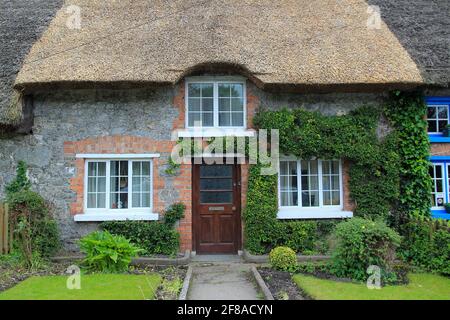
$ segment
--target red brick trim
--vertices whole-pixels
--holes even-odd
[[[144,137],[128,136],[107,136],[105,137],[95,137],[77,141],[68,141],[64,142],[64,153],[66,158],[74,158],[77,153],[152,153],[169,154],[176,142],[171,141],[160,141]],[[180,169],[180,174],[173,177],[173,186],[179,193],[179,197],[176,201],[183,202],[186,206],[185,218],[180,221],[179,228],[181,239],[181,250],[191,249],[192,245],[191,179],[191,165],[182,165]],[[76,193],[76,201],[70,204],[70,211],[72,215],[83,213],[84,193],[84,159],[75,159],[74,162],[76,172],[74,177],[70,179],[70,189]],[[153,169],[154,173],[153,182],[153,203],[154,211],[163,214],[164,210],[171,204],[163,201],[160,197],[160,192],[166,188],[166,182],[160,171],[160,167],[165,165],[164,160],[156,157],[153,162]]]

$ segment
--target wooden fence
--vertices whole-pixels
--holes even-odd
[[[12,233],[10,229],[9,222],[9,214],[8,205],[0,202],[0,254],[5,254],[10,253],[11,248],[12,244]]]

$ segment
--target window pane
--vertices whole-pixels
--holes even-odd
[[[448,107],[438,107],[438,117],[441,119],[447,119],[448,117]]]
[[[96,194],[88,194],[87,203],[87,207],[90,208],[96,208]]]
[[[89,177],[88,180],[88,192],[96,192],[97,190],[97,179],[94,177]]]
[[[133,177],[133,192],[140,192],[141,190],[141,178],[139,177]]]
[[[332,205],[340,205],[340,192],[336,191],[333,191],[332,194]]]
[[[330,190],[331,188],[330,177],[328,176],[323,176],[322,181],[323,190]]]
[[[197,111],[197,112],[201,111],[201,99],[197,98],[189,98],[188,101],[188,111]]]
[[[200,182],[200,189],[203,190],[231,190],[232,188],[232,179],[224,178],[226,179],[201,179]]]
[[[428,132],[437,132],[437,130],[436,121],[432,120],[433,121],[428,121]]]
[[[133,167],[132,172],[135,177],[137,174],[137,176],[141,175],[141,162],[135,161],[132,164],[132,169]]]
[[[142,195],[142,207],[148,207],[146,208],[150,207],[150,193],[145,193],[143,194]]]
[[[311,202],[311,206],[319,206],[319,192],[317,191],[313,191],[315,192],[311,192],[310,195]]]
[[[201,126],[200,117],[200,115],[202,114],[198,113],[189,112],[188,115],[188,125],[192,127],[193,126]]]
[[[97,185],[98,189],[96,190],[99,192],[106,192],[106,177],[100,177],[99,179],[98,177],[98,181]]]
[[[213,84],[203,84],[202,87],[202,91],[201,93],[202,97],[213,97]]]
[[[145,192],[150,192],[150,190],[151,178],[149,177],[143,177],[142,180],[142,191]]]
[[[339,180],[339,176],[332,176],[331,179],[331,183],[332,181],[331,186],[332,190],[340,190]]]
[[[188,87],[188,93],[189,97],[200,97],[201,90],[200,89],[201,85],[199,84],[189,84]]]
[[[329,193],[328,191],[323,193],[323,205],[329,205],[333,204],[331,202],[331,196],[330,191]]]
[[[219,113],[219,126],[230,126],[231,122],[230,115],[230,113]]]
[[[232,87],[228,84],[220,84],[218,85],[219,89],[219,97],[230,97],[231,93],[230,92],[230,87]]]
[[[139,207],[141,207],[141,195],[142,194],[138,193],[133,192],[133,198],[132,203],[133,203],[132,205],[134,208]]]
[[[244,114],[242,113],[232,113],[232,126],[243,126],[244,122]]]
[[[448,123],[449,122],[445,121],[439,120],[441,121],[438,121],[439,128],[438,129],[439,132],[442,132],[445,128]]]
[[[213,126],[213,113],[203,113],[202,116],[202,126]]]
[[[213,110],[213,99],[211,98],[206,98],[202,99],[202,112],[208,111],[212,112]]]
[[[234,97],[243,97],[243,85],[241,84],[233,84],[229,87],[231,87],[231,96]]]
[[[201,203],[232,203],[232,192],[210,192],[202,191],[204,192],[200,192],[200,199]]]
[[[119,174],[119,170],[120,162],[116,161],[111,161],[110,168],[110,175],[113,176],[118,176]]]
[[[98,194],[97,195],[97,208],[106,208],[106,193],[100,193]]]
[[[123,176],[127,176],[128,174],[128,161],[120,161],[120,175]]]
[[[106,177],[106,163],[104,162],[99,162],[98,165],[97,170],[98,168],[98,176],[105,177]]]
[[[142,175],[147,176],[151,175],[150,174],[150,162],[148,161],[144,161],[146,162],[141,162],[142,166]]]
[[[97,170],[97,162],[89,162],[88,165],[88,176],[96,176]]]
[[[286,161],[281,161],[280,164],[280,174],[283,175],[287,175],[288,171],[288,162]]]
[[[231,177],[232,175],[232,166],[230,165],[203,165],[201,166],[200,167],[200,177]]]
[[[435,119],[437,114],[436,113],[436,108],[434,107],[429,106],[427,110],[427,118],[430,119]]]
[[[243,99],[241,98],[232,98],[231,101],[231,110],[234,111],[243,111]]]
[[[219,111],[230,111],[231,109],[230,103],[231,103],[230,99],[228,98],[219,98]]]

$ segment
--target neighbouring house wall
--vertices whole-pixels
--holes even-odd
[[[185,218],[180,222],[178,227],[181,234],[181,250],[192,249],[191,174],[191,165],[183,165],[174,177],[165,173],[171,149],[175,142],[171,140],[172,130],[184,128],[184,82],[174,86],[163,86],[149,89],[119,90],[78,90],[36,94],[34,98],[35,117],[32,135],[18,136],[0,139],[0,198],[4,196],[4,186],[14,178],[18,160],[25,160],[29,166],[29,175],[35,190],[52,203],[66,249],[76,249],[76,240],[85,234],[97,228],[98,223],[74,222],[73,215],[83,211],[83,194],[84,160],[75,158],[76,153],[160,153],[161,157],[154,160],[154,211],[161,213],[172,203],[182,201],[187,207]],[[362,105],[379,105],[382,100],[382,95],[366,94],[333,94],[311,95],[281,94],[263,92],[249,82],[247,89],[247,117],[250,125],[254,114],[259,106],[276,109],[284,107],[302,107],[308,110],[316,110],[328,115],[343,114]],[[349,211],[352,207],[348,190],[348,164],[344,163],[344,208]],[[242,176],[242,204],[245,205],[247,185],[248,165],[241,166]]]

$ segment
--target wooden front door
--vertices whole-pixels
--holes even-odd
[[[217,164],[208,165],[206,164],[197,165],[193,166],[193,225],[195,249],[197,253],[236,253],[240,248],[241,237],[240,190],[240,176],[239,165]]]

